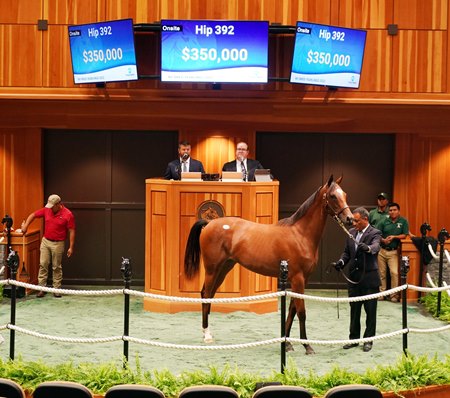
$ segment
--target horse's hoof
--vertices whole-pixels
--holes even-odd
[[[293,352],[294,350],[294,345],[293,347],[292,343],[288,342],[286,342],[285,349],[286,352]]]
[[[214,342],[214,339],[208,327],[203,330],[203,337],[204,343],[210,343]]]
[[[315,352],[312,347],[307,347],[306,350],[306,355],[314,355],[315,353]]]

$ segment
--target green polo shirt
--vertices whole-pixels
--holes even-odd
[[[369,221],[370,225],[380,230],[381,230],[381,225],[388,216],[389,218],[389,208],[387,205],[384,212],[380,211],[378,207],[374,209],[371,210],[369,214]]]
[[[379,228],[382,233],[382,237],[385,238],[391,235],[397,236],[395,235],[409,234],[409,226],[408,221],[404,218],[400,216],[394,223],[389,217],[385,218],[383,223],[381,224]],[[400,239],[395,239],[388,245],[383,245],[383,247],[389,247],[393,249],[396,249],[400,243]]]

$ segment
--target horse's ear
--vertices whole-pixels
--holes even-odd
[[[327,186],[330,187],[333,181],[333,175],[330,175],[329,180],[328,178]]]
[[[336,181],[336,183],[340,185],[341,182],[343,178],[343,175],[341,175]]]

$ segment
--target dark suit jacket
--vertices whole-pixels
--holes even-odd
[[[181,180],[181,172],[182,168],[180,160],[176,158],[176,160],[171,161],[168,165],[164,175],[164,178],[168,180],[172,179],[175,180]],[[205,173],[203,165],[200,161],[190,158],[189,168],[188,172],[200,172]]]
[[[247,158],[247,165],[248,181],[255,181],[255,170],[258,169],[262,169],[264,168],[259,161]],[[223,165],[222,171],[237,171],[237,163],[235,159],[234,161],[228,162]]]
[[[348,237],[347,239],[345,248],[341,258],[344,262],[344,267],[348,265],[349,266],[348,273],[350,279],[354,281],[359,281],[363,275],[363,277],[360,283],[360,287],[375,288],[381,284],[378,268],[377,256],[380,249],[381,231],[369,225],[360,240],[360,243],[366,243],[372,251],[368,253],[357,250],[356,251],[355,242]],[[356,228],[349,229],[349,231],[352,236],[356,238],[357,232]],[[352,288],[351,284],[349,284],[349,288]]]

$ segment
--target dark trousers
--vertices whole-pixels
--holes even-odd
[[[377,298],[372,300],[360,301],[350,303],[350,332],[349,339],[359,339],[361,335],[361,309],[363,306],[366,313],[366,326],[363,338],[375,336],[376,328]],[[353,286],[348,291],[349,297],[353,297],[367,295],[377,293],[379,292],[379,288],[372,288]]]

